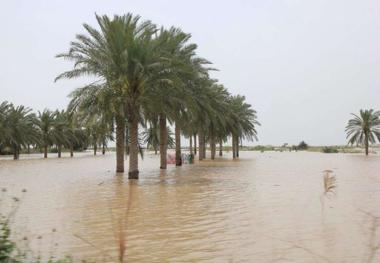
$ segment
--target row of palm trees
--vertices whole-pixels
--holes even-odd
[[[232,138],[233,158],[238,157],[239,142],[243,139],[256,139],[256,128],[257,123],[256,113],[242,96],[232,96],[223,86],[209,76],[209,72],[213,69],[209,61],[197,55],[197,45],[190,42],[192,36],[175,27],[168,28],[158,27],[150,21],[144,21],[139,17],[129,13],[121,16],[116,15],[112,18],[96,15],[98,29],[84,23],[85,34],[78,34],[67,52],[56,56],[74,62],[73,68],[59,75],[56,79],[70,79],[87,76],[94,78],[93,82],[75,90],[70,94],[71,100],[67,110],[75,116],[79,114],[83,118],[95,119],[98,123],[101,119],[108,127],[115,127],[116,147],[116,172],[124,172],[124,156],[126,145],[129,153],[129,178],[138,179],[139,130],[141,126],[149,127],[145,135],[149,137],[149,142],[154,149],[160,152],[160,169],[167,169],[167,145],[171,143],[168,134],[168,125],[174,126],[174,131],[176,154],[176,165],[181,165],[181,135],[188,137],[190,141],[190,151],[195,153],[198,137],[198,152],[199,160],[206,158],[206,144],[210,144],[211,160],[215,158],[216,144],[222,145],[228,138]]]
[[[15,160],[19,159],[20,152],[23,148],[29,151],[32,146],[35,149],[40,149],[44,154],[44,158],[48,158],[48,153],[51,147],[55,147],[59,157],[61,157],[63,147],[70,151],[70,155],[72,158],[75,150],[83,150],[90,146],[94,147],[94,154],[96,154],[98,145],[102,145],[102,152],[104,155],[108,140],[112,139],[112,129],[93,119],[81,119],[80,116],[75,116],[67,111],[61,110],[52,111],[47,109],[41,112],[33,113],[31,109],[24,106],[16,106],[11,103],[5,101],[0,104],[0,151],[7,151],[12,152]]]

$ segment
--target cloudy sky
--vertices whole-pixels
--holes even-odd
[[[211,60],[220,71],[212,74],[233,93],[244,95],[257,111],[262,126],[259,130],[259,144],[297,143],[302,139],[313,145],[346,143],[344,129],[351,112],[356,112],[361,108],[380,108],[380,0],[307,0],[197,1],[140,0],[108,1],[93,0],[89,1],[69,0],[55,1],[1,0],[0,21],[1,27],[0,50],[0,101],[7,100],[16,104],[26,105],[36,110],[47,108],[64,108],[68,102],[67,93],[83,84],[83,80],[53,82],[57,74],[70,68],[70,63],[54,58],[56,54],[67,50],[76,33],[83,33],[82,23],[95,24],[94,14],[121,14],[132,12],[159,25],[170,26],[175,25],[192,34],[193,41],[199,45],[199,55]]]

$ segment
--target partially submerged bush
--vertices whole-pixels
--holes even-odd
[[[322,152],[325,153],[337,153],[339,152],[337,148],[336,147],[332,147],[326,146],[322,148]]]

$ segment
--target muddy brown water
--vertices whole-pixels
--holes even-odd
[[[241,159],[232,161],[229,154],[214,161],[209,160],[177,168],[171,165],[167,171],[159,171],[159,157],[148,153],[141,165],[140,181],[130,183],[126,178],[114,174],[115,157],[112,153],[94,157],[89,154],[82,154],[74,158],[31,159],[18,161],[0,160],[0,186],[7,189],[7,193],[1,193],[2,199],[1,207],[3,211],[10,209],[9,197],[16,196],[20,198],[12,227],[15,231],[15,240],[27,235],[30,248],[44,256],[72,255],[76,261],[86,259],[92,262],[112,262],[118,259],[120,243],[125,243],[125,260],[129,262],[340,262],[380,262],[380,156],[365,156],[349,154],[328,154],[304,152],[291,153],[269,152],[241,152]],[[333,188],[326,192],[324,186],[324,175],[326,171],[335,178]]]

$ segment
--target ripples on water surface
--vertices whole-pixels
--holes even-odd
[[[380,206],[380,157],[342,154],[299,153],[263,153],[241,152],[241,160],[235,161],[225,158],[176,168],[172,166],[166,171],[159,171],[159,158],[149,153],[141,164],[140,181],[132,182],[113,173],[115,158],[113,154],[95,157],[84,155],[71,159],[67,158],[42,160],[0,161],[0,185],[8,189],[7,194],[19,196],[23,188],[28,190],[23,196],[14,224],[19,236],[27,235],[31,241],[31,248],[45,255],[52,253],[59,256],[66,254],[73,255],[74,259],[89,259],[95,262],[112,262],[112,258],[117,258],[120,239],[125,238],[126,248],[125,258],[130,262],[162,262],[166,261],[203,262],[380,262],[377,247],[380,243]],[[324,187],[324,170],[330,170],[336,181],[334,191],[326,195]]]

